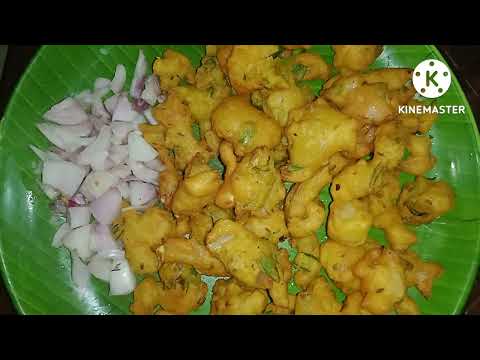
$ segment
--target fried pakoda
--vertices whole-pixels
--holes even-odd
[[[241,286],[235,279],[232,278],[227,280],[220,279],[216,281],[213,291],[211,310],[211,315],[255,315],[262,314],[268,303],[268,296],[265,290],[255,289],[248,289]]]
[[[281,307],[289,309],[291,311],[293,311],[293,307],[289,308],[292,303],[290,300],[290,296],[288,293],[288,284],[292,276],[292,267],[288,257],[289,257],[288,252],[284,249],[280,249],[275,255],[276,265],[276,269],[279,276],[273,283],[271,288],[267,290],[269,294],[272,299],[274,304]]]
[[[391,250],[385,248],[371,250],[354,266],[353,273],[361,279],[361,292],[366,295],[363,300],[362,305],[366,310],[374,314],[386,314],[393,311],[394,305],[404,298],[406,290],[406,283],[405,274],[399,256]]]
[[[401,192],[398,204],[399,210],[403,221],[408,224],[422,224],[429,223],[449,211],[454,205],[455,194],[449,184],[443,181],[430,180],[423,177],[416,177],[415,181],[405,185]]]
[[[407,286],[414,286],[427,298],[431,297],[433,282],[434,280],[442,275],[443,269],[438,263],[423,261],[418,255],[411,251],[400,252],[399,255],[403,261],[403,264],[405,271]]]
[[[179,170],[184,170],[187,165],[191,161],[197,153],[203,153],[207,152],[205,143],[197,141],[194,136],[192,130],[193,121],[188,107],[182,103],[180,99],[174,93],[170,94],[165,102],[156,106],[152,111],[153,115],[158,122],[166,128],[165,141],[164,146],[173,153],[175,167]]]
[[[212,255],[203,244],[200,244],[191,239],[177,238],[168,238],[162,245],[158,247],[156,251],[158,256],[162,263],[170,262],[171,263],[178,263],[192,265],[200,274],[215,276],[229,276],[222,262]]]
[[[333,201],[330,206],[330,211],[327,223],[327,228],[328,236],[333,239],[344,245],[353,246],[357,246],[361,245],[367,241],[368,233],[373,222],[373,218],[368,208],[368,203],[363,200],[355,199],[348,201]]]
[[[407,137],[406,147],[408,150],[408,157],[401,162],[399,167],[401,171],[414,175],[419,176],[423,175],[434,167],[436,163],[436,157],[432,155],[431,150],[432,143],[430,137],[427,135],[411,135]]]
[[[155,207],[147,208],[143,214],[135,210],[128,210],[121,213],[120,217],[116,219],[112,227],[113,233],[116,238],[122,240],[125,248],[126,256],[133,271],[137,274],[155,273],[158,269],[159,263],[154,251],[156,247],[160,246],[167,237],[171,235],[175,228],[173,217],[169,212]]]
[[[350,247],[333,240],[329,240],[322,244],[320,252],[320,260],[328,275],[333,281],[344,283],[352,282],[355,277],[352,270],[353,266],[364,256],[365,250],[361,247]]]
[[[307,289],[298,294],[295,305],[295,315],[330,315],[339,314],[342,306],[336,299],[335,294],[326,280],[321,277],[318,277],[309,285]]]
[[[333,49],[335,53],[334,58],[334,66],[341,71],[361,71],[367,69],[383,51],[383,46],[379,45],[333,45]]]
[[[211,168],[208,164],[210,156],[207,154],[202,154],[198,153],[187,167],[185,171],[184,179],[180,183],[174,195],[172,202],[172,209],[175,214],[180,215],[193,215],[199,211],[208,204],[214,202],[216,195],[222,184],[221,176],[218,171]]]
[[[398,315],[420,315],[420,311],[418,306],[413,299],[412,300],[409,296],[405,296],[399,303],[395,304],[395,310]]]
[[[288,88],[288,84],[286,80],[278,74],[272,55],[278,52],[280,49],[278,45],[234,45],[231,54],[228,59],[227,66],[229,79],[232,86],[239,95],[246,94],[252,91],[264,88],[269,89],[281,89]]]
[[[399,121],[403,127],[408,129],[411,134],[414,134],[418,132],[425,134],[429,131],[436,120],[438,120],[438,114],[430,113],[423,113],[421,114],[401,114],[397,117]],[[423,106],[428,105],[416,100],[410,100],[406,105],[411,107],[416,106]]]
[[[191,239],[196,242],[203,245],[205,243],[206,237],[213,227],[214,222],[211,216],[206,213],[205,214],[205,210],[201,210],[203,211],[195,214],[190,217]]]
[[[331,176],[328,167],[324,167],[323,169],[317,172],[314,176],[303,182],[295,184],[288,194],[285,201],[285,214],[287,222],[287,226],[290,233],[293,237],[304,237],[312,234],[324,223],[326,215],[325,209],[323,204],[318,197],[319,192],[331,181]]]
[[[225,99],[220,104],[213,112],[212,117],[212,125],[214,130],[218,137],[231,143],[233,146],[237,155],[243,156],[251,152],[257,148],[264,146],[271,149],[280,143],[281,137],[281,127],[275,120],[253,106],[250,102],[248,96],[233,96]]]
[[[371,313],[366,310],[362,307],[362,304],[364,297],[361,292],[357,291],[352,293],[347,296],[344,302],[341,312],[344,315],[371,315]]]
[[[288,237],[289,233],[286,225],[285,220],[284,212],[281,210],[276,210],[272,212],[272,213],[265,217],[251,216],[246,217],[243,221],[238,221],[243,224],[246,229],[258,236],[267,239],[276,245],[280,240],[281,238]]]
[[[292,245],[296,248],[298,252],[294,262],[297,268],[294,278],[296,285],[302,289],[306,289],[314,279],[320,276],[320,271],[322,266],[320,260],[320,245],[315,235],[311,235],[306,237],[292,239]]]
[[[291,113],[288,127],[286,129],[286,134],[288,139],[289,165],[282,167],[281,171],[283,179],[288,181],[299,182],[306,180],[312,176],[322,167],[326,165],[331,156],[340,151],[348,151],[353,152],[355,148],[356,138],[357,124],[355,120],[337,111],[327,104],[325,100],[319,98],[312,103],[302,108],[294,110]]]
[[[236,167],[230,179],[231,183],[231,187],[234,197],[236,214],[250,213],[255,216],[264,217],[279,209],[282,201],[285,197],[286,190],[282,183],[279,171],[275,167],[274,161],[269,150],[263,147],[257,149],[251,153],[246,155]]]
[[[268,289],[272,287],[273,281],[279,278],[275,263],[274,254],[277,248],[270,241],[258,237],[244,228],[242,225],[231,220],[219,220],[207,237],[206,245],[209,251],[223,263],[230,274],[242,283],[249,287],[264,289]]]
[[[185,80],[193,84],[195,74],[192,66],[188,58],[184,55],[171,49],[167,49],[161,58],[156,59],[153,65],[153,73],[158,76],[161,89],[168,90],[178,85],[181,80]]]

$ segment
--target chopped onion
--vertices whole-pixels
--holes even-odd
[[[135,124],[123,122],[114,122],[111,126],[113,136],[112,137],[112,143],[118,145],[120,145],[127,142],[127,138],[129,133],[137,129],[137,127]]]
[[[134,175],[135,176],[142,181],[158,185],[158,179],[159,173],[151,169],[150,169],[141,163],[133,160],[129,159],[128,163],[130,168]]]
[[[84,165],[89,165],[95,162],[97,164],[100,162],[105,160],[108,156],[108,151],[110,146],[111,132],[110,126],[105,125],[101,129],[99,134],[94,142],[90,144],[87,148],[80,153],[77,160],[79,164]]]
[[[107,158],[102,159],[100,158],[94,160],[91,164],[92,169],[95,171],[109,170],[113,168],[115,165],[112,160],[107,157]]]
[[[73,152],[79,149],[80,147],[89,145],[95,138],[85,138],[77,136],[71,132],[66,128],[55,124],[49,123],[40,123],[36,125],[36,126],[48,140],[56,146],[63,150],[67,152]]]
[[[116,217],[120,214],[122,201],[121,193],[116,188],[112,188],[106,192],[101,196],[91,203],[90,207],[92,214],[95,218],[100,224],[108,225],[112,223]]]
[[[42,182],[53,187],[69,197],[73,196],[82,182],[86,174],[85,168],[67,161],[57,160],[48,160],[44,162],[42,174]]]
[[[86,199],[85,198],[81,193],[77,193],[70,199],[69,200],[69,207],[80,206],[86,205],[87,203]]]
[[[166,166],[157,158],[154,159],[150,161],[144,163],[149,168],[158,172],[161,172],[165,170],[166,168]]]
[[[112,267],[112,260],[107,258],[102,257],[97,254],[93,256],[88,264],[88,271],[94,276],[99,279],[104,281],[109,282],[110,278],[110,275]]]
[[[90,119],[87,119],[87,120],[80,124],[76,125],[66,125],[61,128],[63,131],[67,131],[71,134],[75,136],[84,137],[89,136],[92,132],[94,126]]]
[[[127,96],[123,95],[119,97],[117,105],[113,113],[112,117],[112,121],[120,121],[131,122],[137,118],[138,114],[133,108],[132,105],[128,99]]]
[[[156,197],[156,192],[155,187],[151,184],[135,181],[129,182],[130,196],[130,202],[132,206],[140,206],[145,204],[150,201]]]
[[[130,158],[136,161],[140,161],[145,162],[153,160],[157,157],[158,153],[152,146],[143,139],[140,132],[135,131],[128,134],[128,149]]]
[[[128,145],[115,145],[115,144],[111,146],[109,154],[109,157],[113,162],[116,165],[123,163],[127,160],[128,154]]]
[[[90,211],[89,207],[85,207],[77,206],[75,207],[69,207],[68,212],[69,218],[70,228],[73,229],[86,225],[90,223]]]
[[[149,104],[142,99],[135,99],[132,104],[133,107],[135,111],[139,113],[143,113],[149,106]]]
[[[61,193],[51,186],[46,184],[41,184],[40,186],[43,191],[47,197],[51,200],[53,200],[57,199],[60,194]]]
[[[90,111],[91,107],[91,105],[94,101],[94,97],[91,91],[87,89],[81,92],[73,98],[78,101],[82,107],[86,112]]]
[[[44,151],[38,148],[33,145],[30,145],[31,150],[43,161],[50,160],[63,160],[61,156],[53,152],[49,151]]]
[[[78,288],[82,290],[88,287],[90,277],[90,273],[87,266],[75,252],[76,251],[71,251],[71,255],[72,263],[71,267],[72,269],[72,278],[73,282]]]
[[[119,250],[119,247],[115,241],[113,237],[109,226],[101,224],[96,224],[94,227],[94,231],[91,237],[89,246],[92,251],[98,251],[96,252],[104,251]]]
[[[118,165],[110,170],[109,173],[119,179],[119,180],[122,179],[122,180],[130,176],[131,175],[131,171],[129,166],[127,165]]]
[[[116,95],[113,95],[104,101],[104,105],[107,111],[111,114],[113,114],[118,102],[118,95],[114,94]]]
[[[142,50],[140,50],[134,72],[134,76],[130,88],[130,95],[134,98],[139,98],[141,95],[143,87],[145,80],[145,76],[147,68],[147,63],[144,54]]]
[[[94,83],[94,89],[97,90],[105,88],[109,88],[111,84],[111,80],[104,78],[99,77],[101,78],[97,78]]]
[[[156,125],[158,124],[157,120],[153,117],[153,115],[151,111],[153,109],[149,108],[148,109],[144,111],[144,115],[147,120],[148,123],[152,125]]]
[[[88,116],[80,103],[73,98],[69,97],[59,103],[55,105],[48,111],[43,115],[44,119],[62,125],[74,125],[79,124],[87,120]]]
[[[51,245],[56,248],[59,248],[62,244],[64,238],[69,232],[70,234],[71,229],[68,223],[64,223],[59,227],[54,236]]]
[[[72,251],[76,251],[80,258],[85,261],[92,255],[90,248],[90,239],[92,232],[92,225],[84,225],[84,226],[74,229],[63,238],[63,243],[65,247]]]
[[[156,104],[158,97],[160,94],[160,88],[158,80],[156,76],[157,75],[151,74],[145,81],[145,87],[141,95],[141,99],[145,100],[150,106],[154,106]]]
[[[136,280],[134,275],[126,259],[114,259],[110,276],[110,295],[125,295],[129,294],[134,291],[136,284]]]
[[[102,127],[109,124],[109,118],[96,116],[91,115],[89,118],[93,125],[94,128],[98,133]]]
[[[92,115],[102,118],[106,120],[110,120],[111,116],[111,114],[109,113],[100,99],[96,99],[93,103],[92,110]]]
[[[130,188],[127,182],[123,181],[116,186],[116,187],[120,192],[123,199],[128,201],[130,197]]]
[[[103,251],[99,251],[97,255],[104,258],[115,259],[121,259],[125,257],[125,251],[121,250],[105,250]]]
[[[106,171],[92,171],[86,178],[82,186],[81,191],[90,201],[95,199],[99,197],[112,187],[116,185],[119,181],[118,177],[115,176]]]
[[[115,94],[119,94],[122,90],[124,86],[124,84],[126,80],[126,70],[124,65],[120,64],[118,64],[116,68],[116,69],[114,77],[111,82],[111,89]]]

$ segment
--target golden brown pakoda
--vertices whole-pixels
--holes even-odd
[[[408,296],[405,296],[399,303],[395,304],[395,310],[398,315],[420,315],[420,311],[418,306],[413,299]]]
[[[374,314],[386,314],[392,312],[395,304],[402,300],[405,295],[406,289],[406,282],[404,270],[399,257],[396,253],[389,249],[384,248],[382,249],[375,249],[368,251],[364,257],[354,266],[353,271],[355,275],[361,279],[361,291],[365,296],[362,302],[362,306],[368,311]]]
[[[362,304],[364,297],[360,291],[356,291],[348,295],[345,300],[341,312],[344,315],[373,315],[363,308]]]
[[[207,237],[206,244],[209,251],[223,263],[230,274],[246,286],[254,288],[267,289],[271,288],[274,280],[278,279],[278,273],[275,266],[276,261],[273,256],[276,251],[275,245],[269,241],[258,237],[244,228],[242,225],[231,220],[219,220]]]
[[[336,200],[331,203],[327,224],[327,232],[329,237],[344,245],[353,246],[357,246],[361,245],[367,241],[369,230],[373,222],[373,218],[368,208],[368,203],[364,200],[355,199],[348,201],[340,201]]]
[[[320,260],[328,275],[335,282],[347,283],[353,281],[355,277],[352,270],[353,266],[364,256],[366,250],[361,247],[352,247],[345,245],[333,240],[328,240],[322,244],[320,252]]]
[[[161,89],[168,90],[178,85],[181,80],[185,80],[193,84],[195,74],[192,66],[188,58],[184,55],[168,48],[164,53],[162,58],[158,57],[153,64],[153,73],[158,76]]]
[[[206,237],[213,227],[214,222],[211,216],[203,211],[195,214],[190,217],[191,239],[196,242],[203,245],[205,243]]]
[[[281,127],[275,120],[256,108],[251,104],[248,96],[231,96],[222,101],[218,107],[212,112],[212,125],[214,130],[218,137],[227,141],[232,144],[237,155],[243,156],[259,147],[265,146],[270,149],[279,144],[281,139]]]
[[[320,260],[320,245],[315,235],[310,235],[305,237],[292,239],[292,244],[298,251],[294,261],[297,270],[294,275],[295,284],[302,289],[306,289],[314,279],[320,276],[320,271],[322,267]]]
[[[455,195],[450,185],[443,181],[430,180],[420,176],[412,182],[405,185],[402,190],[398,204],[399,210],[403,221],[408,224],[423,224],[428,223],[441,216],[453,208],[454,204]]]
[[[180,183],[174,195],[172,202],[172,209],[175,214],[180,215],[193,215],[199,211],[208,204],[214,202],[216,195],[222,184],[221,176],[218,171],[214,170],[208,164],[210,156],[207,154],[197,153],[185,170],[184,179]]]
[[[302,108],[291,111],[289,123],[286,129],[286,133],[288,140],[289,164],[281,168],[282,179],[299,183],[311,177],[322,167],[326,165],[331,156],[340,151],[354,151],[356,142],[356,138],[357,124],[355,120],[339,112],[329,105],[325,100],[319,98],[312,103]]]
[[[246,94],[252,91],[264,88],[271,89],[277,89],[288,88],[288,84],[286,80],[278,74],[272,55],[278,52],[280,49],[278,45],[234,45],[231,54],[228,59],[227,66],[229,79],[232,86],[238,95]]]
[[[157,272],[159,264],[155,252],[155,248],[161,245],[166,238],[171,235],[175,228],[173,217],[168,211],[155,207],[147,208],[143,214],[135,210],[131,210],[123,211],[118,219],[116,219],[112,227],[113,233],[116,238],[122,240],[125,248],[126,256],[133,271],[137,274],[145,274]]]
[[[231,278],[227,280],[220,279],[216,281],[213,290],[213,294],[210,313],[213,315],[257,315],[262,314],[268,303],[268,296],[265,290],[244,288],[235,279]]]
[[[215,276],[228,276],[228,274],[223,263],[211,254],[204,245],[197,242],[191,239],[179,238],[167,238],[162,245],[157,248],[156,252],[162,263],[179,263],[193,266],[200,274]]]
[[[436,157],[431,152],[431,148],[432,144],[429,135],[408,135],[406,143],[406,147],[408,150],[408,157],[400,162],[399,167],[401,171],[414,175],[419,176],[423,175],[434,167],[436,163]]]
[[[291,311],[293,311],[293,306],[291,309],[289,305],[293,305],[288,292],[288,284],[292,276],[292,267],[289,258],[288,252],[284,249],[279,249],[274,255],[276,262],[276,268],[278,275],[278,279],[275,279],[270,289],[267,290],[274,304],[281,307],[289,309]]]
[[[265,217],[249,216],[244,219],[236,219],[245,226],[246,229],[258,236],[267,239],[276,245],[280,240],[281,238],[288,237],[289,233],[286,225],[284,213],[282,210],[276,210],[272,212],[272,213]]]
[[[443,274],[443,267],[434,262],[423,261],[418,255],[411,251],[399,252],[399,255],[402,260],[402,264],[405,269],[405,273],[407,286],[414,286],[427,298],[431,298],[433,281],[438,278]]]
[[[165,141],[164,146],[173,153],[175,166],[177,170],[184,170],[187,165],[194,157],[198,153],[203,153],[207,152],[206,145],[204,142],[195,139],[192,129],[193,121],[188,106],[184,105],[178,97],[172,92],[165,102],[154,107],[152,113],[157,121],[166,128]]]
[[[369,65],[373,63],[378,56],[383,52],[383,45],[332,45],[333,49],[335,53],[334,58],[334,66],[341,71],[349,70],[354,71],[361,71],[367,69]]]
[[[295,315],[332,315],[339,314],[342,306],[337,300],[335,294],[325,279],[319,276],[318,278],[314,279],[307,289],[298,294],[295,305]]]

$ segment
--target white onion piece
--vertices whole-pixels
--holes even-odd
[[[115,144],[111,146],[109,154],[109,157],[113,162],[116,165],[120,164],[125,162],[128,156],[128,146],[126,145],[115,145]]]
[[[99,279],[104,281],[109,282],[110,278],[110,275],[112,267],[112,260],[104,257],[102,257],[97,254],[93,256],[88,264],[88,271],[94,276]]]
[[[145,100],[150,106],[154,106],[156,104],[158,97],[160,94],[160,88],[158,80],[156,76],[157,75],[152,74],[146,79],[145,83],[145,87],[141,95],[141,99]]]
[[[102,99],[97,99],[93,102],[92,109],[92,115],[102,118],[106,120],[110,120],[111,116],[109,112],[106,109],[104,105],[101,100]]]
[[[102,127],[109,124],[110,121],[109,118],[96,116],[91,115],[89,118],[89,119],[92,123],[94,128],[98,133]]]
[[[134,98],[139,98],[141,95],[143,87],[142,84],[144,81],[145,76],[147,67],[147,63],[144,54],[142,50],[140,50],[134,72],[134,76],[130,88],[130,95]]]
[[[51,200],[53,200],[57,199],[60,194],[61,193],[51,186],[46,184],[41,184],[40,186],[43,191],[47,197]]]
[[[129,201],[130,197],[130,188],[127,182],[123,181],[116,186],[116,187],[120,192],[123,199]]]
[[[96,254],[99,256],[104,258],[113,259],[121,259],[125,257],[125,251],[121,250],[103,250],[105,251],[100,251]]]
[[[74,99],[78,101],[82,107],[86,112],[90,111],[91,107],[91,105],[94,101],[94,97],[91,91],[87,89],[79,93],[78,95],[74,96]]]
[[[70,97],[65,99],[59,103],[55,105],[48,111],[43,115],[43,118],[49,121],[62,125],[74,125],[79,124],[87,120],[88,116],[82,106],[78,101]]]
[[[53,152],[49,151],[44,151],[38,148],[33,145],[29,145],[29,146],[34,153],[43,161],[50,160],[63,160],[61,156]],[[128,149],[127,152],[128,154]]]
[[[150,161],[146,162],[145,161],[145,166],[147,166],[149,168],[158,172],[161,172],[165,170],[166,168],[166,166],[157,158]]]
[[[135,207],[143,205],[150,201],[156,197],[156,192],[155,187],[151,184],[135,181],[129,182],[130,196],[130,201],[131,205]]]
[[[86,205],[87,203],[87,202],[84,196],[80,193],[77,193],[69,200],[80,206]]]
[[[105,88],[110,88],[111,82],[111,80],[104,78],[100,78],[102,77],[98,78],[97,78],[94,83],[94,89],[97,90]]]
[[[127,138],[129,133],[137,129],[137,127],[135,124],[123,122],[115,122],[111,124],[112,134],[112,143],[118,145],[122,144],[127,142]]]
[[[81,190],[82,194],[86,196],[88,200],[92,201],[97,198],[104,194],[107,190],[116,185],[119,181],[118,177],[115,176],[106,171],[92,171],[86,178],[82,185]]]
[[[71,251],[71,255],[72,263],[71,267],[72,271],[72,278],[73,282],[78,288],[82,290],[88,287],[89,282],[90,278],[90,273],[87,266],[83,263],[81,259],[75,252],[76,251]]]
[[[85,207],[77,206],[76,207],[72,207],[68,208],[68,211],[70,228],[73,229],[86,225],[90,223],[90,215],[91,215],[89,207]]]
[[[71,230],[71,229],[68,223],[64,223],[59,227],[54,236],[51,245],[56,248],[59,248],[62,244],[62,242],[64,238]]]
[[[95,171],[108,171],[114,167],[115,165],[113,161],[107,157],[107,158],[102,159],[100,158],[94,160],[91,164],[92,169]]]
[[[147,108],[149,109],[145,110],[144,115],[148,123],[152,125],[157,125],[158,123],[157,121],[152,114],[151,109],[152,108]]]
[[[120,214],[122,201],[122,197],[120,192],[116,188],[112,188],[105,193],[90,204],[91,213],[100,224],[108,225],[112,223],[116,217]]]
[[[158,156],[158,152],[148,143],[142,137],[140,132],[135,131],[128,134],[128,150],[130,158],[136,161],[146,162],[150,161],[154,159]]]
[[[36,126],[49,141],[59,148],[67,152],[73,152],[77,150],[83,146],[88,146],[95,138],[85,138],[77,136],[71,132],[65,127],[50,123],[38,123]]]
[[[114,77],[111,82],[111,89],[115,94],[119,94],[122,90],[124,86],[124,84],[126,80],[126,70],[124,65],[120,64],[118,64],[116,68],[116,69]]]
[[[137,117],[138,113],[134,110],[132,105],[128,99],[126,95],[121,95],[118,100],[118,102],[112,116],[112,121],[121,121],[130,122],[134,121]]]
[[[110,276],[110,295],[125,295],[129,294],[134,291],[136,284],[136,280],[134,275],[126,259],[115,259],[112,264],[112,268]]]
[[[80,124],[76,125],[70,125],[62,126],[62,131],[67,131],[72,134],[72,135],[81,137],[85,137],[90,135],[93,129],[93,123],[89,120],[91,119],[87,119],[87,120]]]
[[[74,229],[63,238],[63,245],[72,252],[76,251],[78,255],[81,259],[85,261],[92,255],[92,251],[90,249],[90,239],[92,232],[92,225],[84,225],[84,226]]]
[[[84,165],[91,165],[94,161],[97,165],[100,162],[105,160],[108,156],[108,151],[110,146],[111,132],[110,126],[105,125],[101,129],[95,141],[88,146],[85,150],[80,153],[77,160],[79,164]]]
[[[73,196],[82,182],[87,172],[83,167],[69,162],[57,160],[48,160],[44,162],[42,174],[42,182],[53,187],[69,197]]]
[[[134,176],[136,176],[139,180],[153,184],[158,185],[158,179],[159,173],[151,169],[150,169],[141,163],[133,160],[131,159],[130,158],[128,163],[131,170]]]
[[[112,234],[109,226],[101,224],[96,224],[94,227],[94,231],[90,239],[90,243],[89,245],[91,250],[99,252],[104,251],[119,250],[119,246],[115,241]]]
[[[147,123],[147,122],[143,114],[138,113],[136,117],[132,120],[132,123],[138,126],[138,124],[142,124]]]
[[[111,114],[113,114],[118,102],[118,95],[114,94],[116,95],[113,95],[104,101],[104,105],[107,111]]]
[[[120,180],[121,178],[122,180],[130,176],[131,175],[131,171],[129,166],[127,165],[119,165],[114,167],[108,172],[112,175]]]

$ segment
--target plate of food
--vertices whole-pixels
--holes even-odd
[[[480,235],[476,205],[480,200],[479,133],[470,107],[455,76],[448,71],[427,76],[427,85],[448,77],[448,86],[434,99],[423,89],[416,91],[417,65],[426,60],[447,63],[434,46],[370,45],[138,45],[42,46],[18,83],[1,122],[0,135],[0,264],[2,275],[19,314],[125,314],[302,315],[461,314],[479,267]]]

